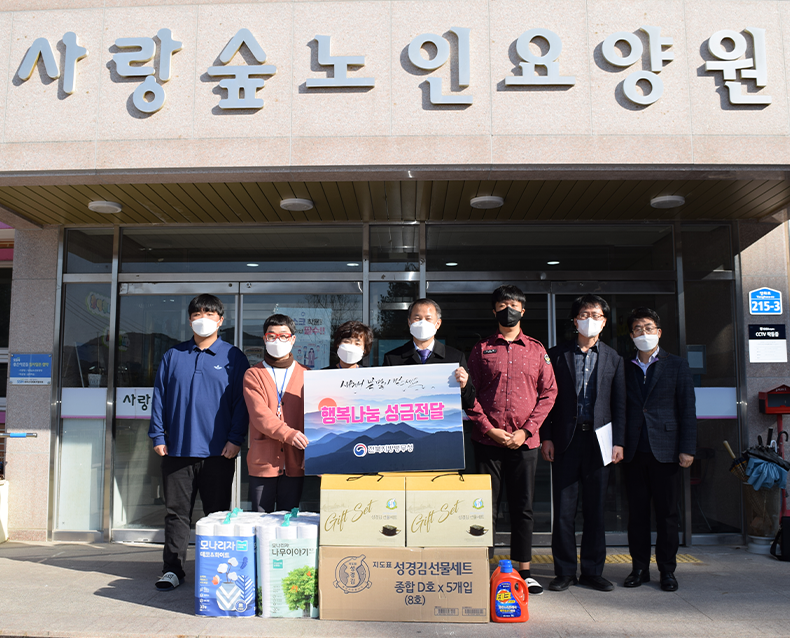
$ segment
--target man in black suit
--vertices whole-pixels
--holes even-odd
[[[413,340],[384,354],[384,366],[453,363],[460,364],[454,374],[461,386],[462,409],[468,409],[474,405],[475,389],[469,377],[467,361],[464,353],[436,340],[435,335],[441,324],[441,310],[438,304],[431,299],[423,298],[415,301],[409,307],[407,320]]]
[[[576,339],[554,347],[548,351],[554,371],[558,389],[557,401],[540,431],[543,459],[553,463],[552,478],[554,509],[552,539],[555,577],[548,586],[551,591],[563,591],[576,582],[577,559],[575,533],[575,520],[581,483],[583,523],[580,584],[602,591],[612,591],[613,585],[602,574],[606,556],[604,509],[609,476],[609,457],[605,465],[596,430],[611,426],[613,447],[610,462],[617,463],[622,460],[625,431],[625,386],[623,361],[616,351],[599,340],[599,335],[609,318],[610,308],[606,301],[599,296],[589,294],[578,297],[572,304],[571,317],[578,332]]]
[[[640,307],[632,311],[627,320],[630,333],[638,352],[638,356],[626,365],[627,406],[624,467],[629,507],[628,538],[633,570],[625,580],[624,587],[637,587],[649,581],[651,500],[655,509],[656,525],[656,560],[660,575],[660,587],[666,591],[677,591],[678,584],[674,574],[679,541],[680,468],[687,468],[692,464],[696,448],[696,408],[693,381],[687,361],[659,348],[658,343],[661,336],[660,318],[654,310]]]

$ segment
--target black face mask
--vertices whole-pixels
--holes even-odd
[[[522,313],[512,307],[508,306],[497,312],[496,317],[500,325],[510,328],[518,325],[522,317]]]

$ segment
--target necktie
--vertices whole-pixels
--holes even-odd
[[[425,363],[430,355],[431,351],[430,349],[423,349],[425,350],[416,349],[419,354],[422,363]]]

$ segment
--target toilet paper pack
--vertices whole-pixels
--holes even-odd
[[[195,579],[195,614],[205,616],[255,616],[255,523],[261,518],[261,514],[236,512],[218,512],[196,522]]]
[[[290,513],[278,512],[262,516],[256,524],[257,559],[256,563],[257,581],[257,615],[264,617],[318,617],[317,594],[318,540],[319,514],[300,511],[296,517],[291,517]]]

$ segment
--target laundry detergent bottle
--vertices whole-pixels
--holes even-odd
[[[528,590],[525,582],[518,573],[514,571],[510,560],[500,560],[497,568],[491,578],[491,617],[493,622],[505,623],[510,622],[525,622],[529,619],[528,608]]]

